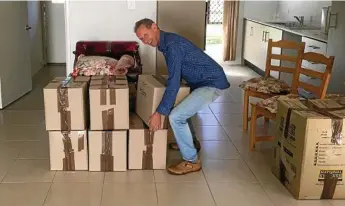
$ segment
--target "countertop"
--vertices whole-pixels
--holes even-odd
[[[296,30],[290,29],[286,27],[275,24],[269,23],[270,22],[275,22],[273,21],[266,21],[253,19],[249,18],[245,18],[245,19],[264,25],[269,26],[273,28],[280,29],[284,31],[299,35],[301,36],[310,38],[327,43],[328,37],[327,35],[321,32],[321,30]]]

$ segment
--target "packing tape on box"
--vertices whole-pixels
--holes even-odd
[[[127,84],[119,83],[118,84],[117,80],[125,80],[127,79],[123,77],[123,78],[115,76],[102,76],[101,79],[97,79],[102,81],[100,85],[93,85],[95,86],[99,86],[100,88],[100,105],[107,105],[107,90],[109,90],[109,101],[110,105],[116,105],[116,90],[117,86],[122,86]],[[102,119],[103,129],[106,130],[113,130],[114,128],[114,112],[115,114],[114,108],[102,111]]]
[[[100,170],[104,172],[114,171],[113,170],[114,162],[114,158],[112,154],[112,143],[113,145],[112,136],[112,131],[103,131],[102,134],[102,152],[100,156]]]
[[[62,140],[64,147],[64,152],[65,156],[62,160],[63,164],[63,170],[66,171],[75,171],[75,164],[74,151],[71,139],[71,135],[69,131],[63,131],[61,132],[62,136]],[[79,152],[85,149],[84,145],[85,143],[85,132],[78,131],[78,152]]]
[[[62,134],[62,139],[64,147],[64,151],[65,157],[62,159],[63,163],[63,170],[66,171],[75,171],[75,165],[74,152],[74,148],[73,150],[70,134],[71,133],[67,131],[63,131]]]
[[[154,137],[154,133],[147,129],[145,129],[144,132],[144,143],[146,147],[146,151],[143,151],[142,156],[142,169],[149,169],[147,170],[153,169],[153,151]]]
[[[331,143],[339,145],[342,144],[343,135],[342,132],[343,122],[343,118],[330,113],[336,111],[345,110],[345,107],[341,106],[342,107],[332,108],[321,108],[317,106],[313,103],[313,100],[304,100],[306,101],[301,101],[308,107],[306,108],[288,108],[288,111],[285,120],[286,120],[283,134],[285,138],[287,138],[289,133],[290,120],[292,111],[310,111],[318,113],[327,117],[331,118],[332,123],[331,124],[332,130]]]
[[[114,108],[113,108],[106,110],[102,111],[102,120],[103,130],[113,130],[114,128]]]
[[[63,80],[54,80],[51,82],[56,83],[60,83],[60,84],[57,88],[57,99],[58,111],[60,114],[60,124],[61,130],[63,130],[67,131],[71,130],[71,112],[66,110],[69,106],[68,89],[69,88],[77,88],[81,86],[86,81],[78,81],[78,77],[77,79],[75,79],[71,77],[68,77]]]
[[[80,132],[79,130],[78,135],[78,152],[79,152],[85,149],[84,144],[85,146],[85,134],[84,132]]]

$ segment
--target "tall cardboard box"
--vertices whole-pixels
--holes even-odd
[[[129,128],[129,91],[128,84],[126,76],[93,76],[90,83],[89,93],[90,105],[90,130],[120,130]]]
[[[82,131],[49,131],[50,160],[50,169],[53,170],[73,171],[80,170],[88,170],[88,152],[87,135],[87,131]]]
[[[89,131],[89,171],[101,171],[105,172],[116,171],[127,171],[127,130],[121,131]]]
[[[131,114],[130,119],[129,139],[128,154],[128,159],[129,169],[141,169],[145,170],[154,169],[166,169],[167,143],[167,130],[165,129],[161,130],[151,133],[140,117],[135,114]]]
[[[287,132],[288,136],[277,137],[277,142],[274,154],[275,159],[272,171],[296,199],[345,199],[345,182],[343,177],[345,168],[345,140],[343,139],[345,131],[344,123],[345,113],[345,108],[332,100],[310,100],[307,108],[286,109],[285,107],[290,104],[297,105],[299,100],[284,100],[285,102],[280,102],[278,108],[278,113],[282,110],[288,111],[285,115],[285,121],[288,122],[284,128]]]
[[[75,78],[58,77],[52,80],[43,90],[44,96],[45,114],[46,130],[51,131],[55,131],[62,130],[66,131],[71,130],[83,130],[88,127],[87,122],[87,99],[87,89],[90,78],[88,77],[80,76]]]
[[[166,82],[167,82],[166,78],[161,76],[147,75],[139,75],[138,82],[137,92],[136,107],[136,112],[141,119],[147,124],[150,117],[156,110],[160,103],[164,94],[166,87]],[[176,98],[175,105],[181,102],[184,98],[188,96],[190,92],[190,88],[186,84],[182,83]],[[167,121],[165,117],[162,117],[161,120],[162,121],[161,126],[162,130],[167,128]]]

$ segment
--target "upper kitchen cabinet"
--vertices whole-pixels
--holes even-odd
[[[345,93],[345,57],[344,59],[345,47],[345,1],[332,1],[330,20],[329,23],[330,27],[328,31],[327,55],[331,56],[335,56],[334,64],[328,89],[328,93]]]
[[[274,28],[258,23],[249,20],[245,20],[245,29],[244,44],[243,55],[244,59],[254,65],[258,68],[263,72],[265,72],[268,41],[270,39],[277,41],[282,40],[283,31],[275,28]],[[272,53],[276,54],[280,54],[281,52],[279,48],[274,48]],[[274,60],[270,64],[280,66],[280,60]],[[279,74],[277,73],[270,74],[278,79]]]

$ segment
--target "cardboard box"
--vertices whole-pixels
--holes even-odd
[[[129,128],[129,91],[128,84],[126,76],[93,76],[90,83],[89,95],[90,97],[90,130],[120,130]]]
[[[166,82],[167,82],[166,78],[161,76],[145,75],[139,75],[138,82],[137,94],[136,105],[136,112],[147,125],[150,117],[156,110],[160,103],[164,94],[166,87]],[[190,92],[190,88],[185,84],[181,82],[181,86],[176,98],[175,105],[181,102],[184,98],[188,96]],[[166,130],[167,126],[166,118],[162,116],[161,121],[162,121],[161,128]]]
[[[87,131],[49,131],[50,158],[50,169],[53,170],[73,171],[80,170],[88,170],[88,159],[87,136]]]
[[[166,169],[167,143],[167,129],[159,130],[152,134],[150,134],[149,130],[141,119],[136,114],[132,114],[130,117],[129,143],[128,152],[128,159],[129,169],[144,169],[142,170],[151,169]]]
[[[288,121],[284,130],[288,130],[288,138],[282,137],[278,138],[276,146],[274,149],[274,163],[272,169],[273,173],[290,192],[296,199],[341,199],[345,198],[345,182],[343,177],[345,168],[345,141],[343,138],[345,131],[344,121],[345,115],[345,108],[338,104],[332,100],[309,100],[308,108],[304,108],[288,109],[285,120]],[[298,100],[283,100],[287,103],[296,105]],[[285,109],[281,101],[278,107],[278,112]]]
[[[89,171],[101,171],[105,172],[114,171],[127,171],[127,131],[89,131]]]
[[[83,130],[88,127],[87,122],[87,91],[88,83],[90,79],[89,77],[79,76],[74,79],[72,78],[58,77],[52,80],[43,90],[44,95],[45,115],[46,130],[51,131],[57,131],[61,130],[65,131],[74,130]]]
[[[288,133],[288,131],[293,131],[293,128],[287,129],[286,128],[295,126],[293,125],[289,125],[288,119],[287,118],[291,113],[291,111],[296,110],[305,110],[309,108],[303,103],[297,99],[292,99],[288,100],[284,99],[286,100],[278,100],[278,109],[276,115],[276,141],[281,138],[283,138],[290,142],[291,144],[295,144],[294,136],[293,135]]]
[[[129,111],[133,113],[135,112],[136,96],[137,95],[136,84],[135,82],[129,82],[128,87],[129,85]]]

